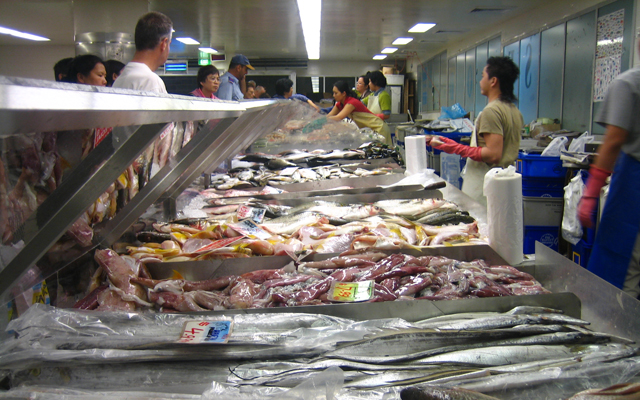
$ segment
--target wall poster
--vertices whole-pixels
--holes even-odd
[[[604,15],[598,18],[597,31],[596,59],[594,81],[594,102],[603,101],[608,87],[613,80],[620,74],[623,49],[624,9],[621,9],[612,13]]]

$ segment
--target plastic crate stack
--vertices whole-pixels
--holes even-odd
[[[459,189],[461,189],[463,179],[461,176],[461,172],[466,164],[466,159],[455,154],[447,154],[430,146],[427,146],[427,164],[428,168],[434,169],[437,175]],[[425,128],[425,134],[442,136],[453,140],[462,144],[462,138],[470,138],[470,133],[461,133],[457,132],[449,133],[427,130]]]
[[[566,174],[566,168],[562,167],[562,162],[559,157],[549,157],[536,154],[528,154],[520,152],[516,164],[517,172],[522,175],[524,236],[523,254],[535,254],[535,242],[538,241],[558,252],[558,247],[563,209],[563,199]]]
[[[572,246],[572,258],[573,262],[586,268],[590,257],[595,238],[596,228],[583,228],[583,236],[581,240],[576,244]],[[582,174],[583,183],[584,181],[586,183],[589,174],[587,170],[582,170],[578,172]]]

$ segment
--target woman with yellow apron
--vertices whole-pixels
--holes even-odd
[[[333,91],[333,96],[336,101],[335,105],[326,118],[337,121],[350,117],[359,128],[367,127],[384,136],[386,144],[390,146],[391,142],[390,130],[387,124],[381,119],[368,110],[361,101],[357,99],[357,95],[352,91],[347,83],[343,81],[339,81],[334,84]]]

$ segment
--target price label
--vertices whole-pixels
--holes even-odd
[[[233,321],[227,320],[220,320],[218,321],[187,321],[184,326],[183,332],[178,342],[181,343],[194,344],[211,343],[224,344],[228,342],[233,326]]]
[[[328,297],[330,301],[345,302],[359,302],[369,300],[373,297],[374,285],[375,281],[364,281],[360,282],[332,282]]]
[[[94,140],[94,149],[110,132],[111,134],[112,128],[110,127],[106,127],[108,128],[97,128],[95,129]]]
[[[227,225],[230,227],[240,233],[253,239],[260,239],[265,240],[271,237],[273,235],[259,227],[256,223],[249,219],[246,219],[237,223],[231,223]]]
[[[257,223],[261,223],[263,220],[266,213],[266,209],[262,208],[255,208],[244,205],[241,205],[237,211],[237,216],[238,220],[243,220],[248,218]]]

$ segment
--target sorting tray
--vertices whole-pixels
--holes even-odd
[[[515,296],[492,298],[480,298],[434,301],[426,300],[341,304],[233,310],[209,311],[195,314],[233,314],[285,312],[296,313],[316,313],[360,320],[366,320],[376,318],[403,318],[411,322],[440,315],[464,312],[506,312],[514,307],[523,305],[548,307],[562,310],[566,315],[581,318],[581,302],[573,293],[551,293],[553,294]],[[203,280],[232,274],[237,275],[263,269],[279,269],[292,262],[292,258],[285,256],[274,256],[245,259],[235,259],[166,263],[151,263],[147,264],[152,276],[156,279],[165,279],[170,277],[175,269],[189,280]],[[505,265],[506,261],[487,245],[467,245],[450,247],[428,248],[421,250],[396,250],[383,252],[390,254],[399,252],[416,256],[425,255],[439,255],[462,261],[470,261],[480,258],[492,265]],[[315,254],[308,257],[303,261],[323,260],[338,254]],[[534,267],[523,267],[523,271],[530,273],[537,279]]]

